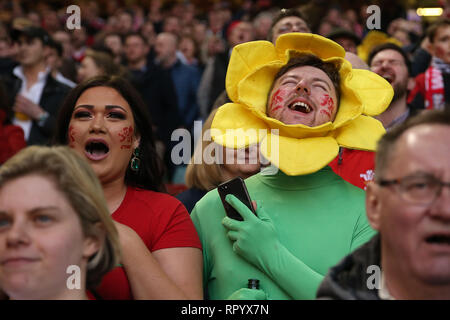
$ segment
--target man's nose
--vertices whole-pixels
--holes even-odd
[[[446,182],[442,187],[437,197],[430,207],[430,215],[445,222],[450,223],[450,182]]]
[[[310,94],[310,87],[308,81],[304,79],[303,79],[299,81],[295,89],[297,92],[306,94]]]

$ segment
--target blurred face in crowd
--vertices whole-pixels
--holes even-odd
[[[72,47],[70,34],[64,31],[56,31],[52,36],[54,40],[62,44],[63,50],[63,57],[70,58],[73,52],[73,47]]]
[[[73,30],[72,37],[72,43],[75,48],[78,49],[86,45],[87,37],[86,31],[84,27],[79,28],[81,29],[77,29]]]
[[[177,43],[176,38],[173,34],[167,33],[162,33],[157,36],[155,44],[155,49],[156,57],[160,62],[164,64],[166,62],[174,58],[176,54],[177,47]]]
[[[183,37],[185,38],[182,38],[179,44],[179,50],[181,51],[188,61],[195,59],[195,45],[194,40],[188,37]]]
[[[391,84],[394,90],[394,96],[393,101],[406,96],[408,89],[412,89],[414,85],[414,80],[410,78],[407,66],[403,57],[400,53],[395,50],[389,49],[381,51],[374,56],[371,62],[371,70],[384,78]]]
[[[142,59],[146,59],[147,54],[149,49],[147,45],[141,37],[132,35],[133,36],[128,36],[125,41],[125,47],[124,49],[125,55],[127,59],[130,63],[135,63],[142,60]]]
[[[109,48],[113,53],[115,56],[119,56],[122,54],[123,50],[122,41],[119,35],[115,34],[113,34],[107,36],[104,41],[105,41],[105,46]]]
[[[270,117],[274,118],[286,124],[301,124],[312,127],[321,125],[329,121],[333,121],[337,112],[338,104],[336,90],[333,83],[325,72],[320,69],[309,66],[303,66],[290,69],[275,81],[273,88],[270,94],[267,113]]]
[[[47,65],[53,70],[54,70],[58,69],[61,65],[61,59],[58,54],[57,50],[54,48],[49,48],[48,51],[46,58]]]
[[[261,39],[265,40],[266,39],[270,29],[272,22],[272,18],[269,16],[262,16],[262,17],[258,19],[257,23],[254,24],[255,30],[255,34],[257,39]]]
[[[102,184],[106,184],[115,181],[123,181],[134,149],[139,146],[139,140],[135,133],[135,125],[132,110],[127,101],[115,89],[108,87],[94,87],[88,89],[81,94],[75,105],[69,125],[68,137],[69,141],[69,146],[75,150],[85,158],[91,165]]]
[[[237,26],[233,27],[228,37],[228,41],[231,48],[239,44],[245,43],[253,40],[253,27],[250,23],[246,22],[240,22]]]
[[[357,46],[355,42],[352,39],[344,37],[339,37],[335,39],[334,40],[334,41],[341,45],[344,49],[346,52],[350,52],[356,54],[357,52]]]
[[[434,189],[425,177],[433,177],[447,183],[450,181],[450,151],[448,140],[450,133],[450,126],[441,124],[422,124],[409,129],[402,134],[392,147],[383,172],[377,172],[383,180],[403,179],[408,176],[409,181],[402,189],[399,184],[384,186],[375,183],[368,186],[366,200],[367,214],[372,227],[379,232],[381,236],[382,268],[386,273],[387,284],[399,278],[405,283],[413,284],[416,289],[422,286],[440,288],[448,293],[450,282],[450,187],[443,187],[440,192],[428,192],[427,190]],[[417,199],[426,199],[418,203]],[[408,297],[398,297],[403,300]]]
[[[79,83],[80,82],[99,75],[101,75],[105,72],[100,68],[98,67],[93,58],[89,56],[85,56],[82,61],[78,69],[77,79]]]
[[[431,42],[431,47],[433,55],[442,60],[446,63],[450,65],[450,26],[446,25],[447,26],[442,26],[437,29],[432,44]]]
[[[22,66],[26,67],[30,67],[45,62],[45,58],[48,51],[48,47],[43,45],[42,41],[37,38],[29,38],[21,36],[18,41],[19,47],[18,56],[18,60]]]
[[[311,32],[306,22],[300,18],[295,16],[289,16],[282,19],[275,24],[272,29],[273,34],[272,38],[272,42],[275,43],[277,38],[281,35],[287,33],[296,32],[309,33]]]
[[[256,173],[259,172],[261,166],[259,159],[259,148],[257,144],[255,144],[243,149],[239,149],[229,148],[223,147],[223,163],[222,168],[224,172],[225,177],[230,179],[238,176],[244,179],[247,178]]]
[[[163,32],[169,32],[178,35],[180,34],[181,28],[180,23],[178,18],[174,16],[168,16],[164,21],[163,28]]]
[[[84,236],[79,217],[62,192],[58,190],[51,178],[35,174],[30,174],[9,181],[0,188],[0,281],[3,291],[8,294],[11,299],[43,299],[70,298],[69,295],[81,290],[68,290],[66,285],[68,277],[67,268],[72,265],[79,266],[84,274],[88,258],[98,250],[98,243],[93,239]]]
[[[118,19],[117,24],[118,22],[118,28],[117,30],[123,34],[125,34],[132,31],[133,27],[133,19],[132,15],[126,12],[123,12],[118,15]]]

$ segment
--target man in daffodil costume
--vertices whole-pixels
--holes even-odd
[[[352,69],[350,63],[344,59],[345,52],[339,45],[319,35],[292,33],[280,36],[275,45],[265,41],[250,42],[235,47],[232,53],[226,79],[227,93],[233,102],[220,107],[214,119],[211,133],[215,142],[230,147],[240,148],[258,142],[262,153],[278,170],[277,174],[267,175],[262,172],[245,180],[251,199],[257,202],[256,216],[234,196],[227,196],[227,201],[240,212],[244,220],[239,221],[227,218],[217,191],[213,190],[198,202],[191,215],[202,242],[204,258],[204,283],[211,299],[313,299],[319,284],[328,270],[343,257],[370,239],[374,233],[366,219],[364,203],[364,191],[346,182],[334,173],[327,165],[337,154],[340,147],[368,150],[374,150],[376,141],[385,132],[380,122],[370,116],[380,114],[389,104],[394,92],[388,82],[370,71]],[[246,289],[248,279],[260,279],[260,290]],[[267,133],[242,135],[247,130]],[[278,132],[277,140],[273,137],[274,132]]]

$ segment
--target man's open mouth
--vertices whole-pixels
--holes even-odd
[[[108,155],[109,151],[109,147],[105,141],[97,140],[91,140],[89,141],[88,141],[85,147],[85,153],[88,158],[92,160],[100,160],[104,158]]]
[[[310,105],[304,102],[296,101],[295,101],[288,105],[289,109],[299,112],[307,114],[311,112],[313,109]]]
[[[394,82],[395,78],[395,76],[391,74],[382,74],[384,75],[380,75],[391,84]]]
[[[432,235],[427,237],[425,240],[428,244],[439,245],[443,245],[450,246],[450,235],[443,235],[435,234],[437,235]]]

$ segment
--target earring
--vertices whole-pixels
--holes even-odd
[[[130,163],[130,167],[132,171],[137,172],[139,171],[140,164],[139,153],[139,149],[140,148],[136,147],[133,152],[133,156]]]

